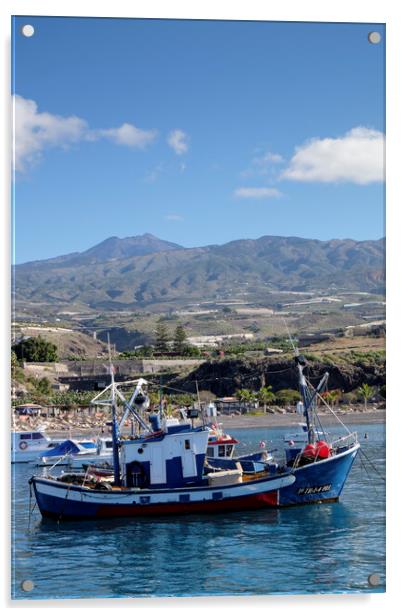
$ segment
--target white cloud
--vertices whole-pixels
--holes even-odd
[[[168,136],[167,141],[168,145],[174,150],[177,155],[181,155],[187,152],[188,148],[188,136],[183,130],[177,129],[170,132]]]
[[[142,130],[133,125],[125,122],[123,125],[117,128],[103,129],[96,131],[96,134],[102,137],[108,138],[118,145],[122,145],[135,148],[144,148],[153,141],[154,141],[157,135],[157,131],[153,130]]]
[[[39,112],[35,101],[26,99],[18,95],[14,95],[13,99],[14,121],[14,136],[13,140],[14,154],[14,167],[16,171],[22,172],[39,160],[43,151],[53,147],[66,148],[75,143],[82,141],[95,141],[102,138],[109,139],[116,144],[136,148],[144,148],[154,140],[157,134],[155,130],[142,130],[131,124],[125,123],[117,128],[92,130],[84,119],[74,116],[63,117],[46,112]]]
[[[32,100],[28,100],[15,94],[14,99],[14,137],[13,141],[14,149],[14,166],[17,171],[23,171],[27,165],[34,163],[40,156],[42,151],[48,147],[64,147],[84,139],[88,129],[87,122],[75,116],[63,117],[44,112],[38,112],[37,104]]]
[[[383,134],[379,131],[365,127],[355,127],[343,136],[336,138],[315,138],[296,148],[294,154],[287,167],[281,175],[281,179],[311,182],[350,182],[363,185],[384,180],[384,149],[385,139]]]
[[[184,219],[184,217],[180,215],[174,214],[167,214],[165,217],[166,220],[173,221],[183,221]]]
[[[238,198],[258,199],[275,198],[281,197],[282,193],[278,190],[274,188],[262,187],[243,187],[237,188],[234,192],[234,196]]]

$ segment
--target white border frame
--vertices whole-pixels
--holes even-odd
[[[3,0],[0,10],[4,76],[1,84],[3,88],[1,121],[3,134],[8,136],[1,151],[2,162],[0,166],[3,191],[1,260],[2,312],[0,345],[2,374],[7,375],[2,390],[2,425],[4,468],[8,469],[9,455],[7,424],[9,401],[9,335],[10,307],[7,303],[9,293],[10,237],[10,144],[11,122],[9,96],[10,86],[10,35],[12,14],[31,15],[211,19],[234,19],[284,21],[312,21],[386,23],[387,29],[387,200],[387,317],[388,339],[387,349],[388,367],[387,375],[388,387],[387,450],[387,593],[374,595],[343,595],[283,596],[220,598],[164,599],[32,601],[9,601],[9,512],[4,481],[1,510],[6,536],[2,576],[3,606],[19,611],[28,607],[33,610],[56,607],[89,611],[112,608],[159,611],[161,609],[170,611],[223,609],[235,614],[247,609],[279,611],[283,614],[297,612],[298,616],[311,615],[311,609],[325,610],[326,616],[342,611],[355,615],[361,613],[378,615],[378,609],[390,610],[394,604],[398,605],[398,593],[402,568],[399,524],[401,516],[400,463],[396,458],[400,448],[402,415],[398,405],[398,363],[397,350],[401,347],[398,309],[402,298],[397,280],[400,237],[402,228],[400,208],[401,184],[400,160],[398,149],[402,143],[401,123],[397,124],[397,111],[402,109],[400,69],[402,25],[396,0],[366,1],[339,0],[330,3],[319,0],[284,0],[272,3],[251,0],[227,3],[211,0],[196,3],[183,0],[114,1],[110,3],[85,3],[80,0],[34,0]]]

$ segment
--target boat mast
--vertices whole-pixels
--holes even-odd
[[[114,368],[112,364],[111,358],[111,354],[110,339],[108,334],[109,365],[111,380],[111,397],[112,419],[112,431],[113,453],[114,482],[117,487],[121,485],[120,473],[119,452],[119,443],[118,445],[119,434],[117,422],[115,386],[114,377]]]
[[[298,349],[296,349],[295,357],[295,361],[297,365],[299,376],[299,388],[303,399],[304,413],[306,420],[308,436],[308,444],[315,444],[316,436],[311,410],[318,395],[323,389],[328,381],[329,373],[326,371],[324,375],[316,388],[312,392],[309,388],[303,371],[307,364],[304,356],[299,354]]]
[[[297,348],[296,350],[295,361],[297,366],[299,377],[299,386],[300,392],[302,396],[304,408],[304,414],[306,419],[308,439],[308,444],[314,444],[315,440],[315,435],[314,428],[310,414],[310,409],[312,402],[312,398],[310,394],[304,374],[303,370],[306,365],[306,361],[304,356],[300,355]]]
[[[310,408],[315,397],[310,395],[307,383],[303,371],[306,365],[306,361],[303,355],[301,355],[298,348],[295,344],[290,333],[286,320],[284,320],[290,343],[293,349],[295,362],[298,368],[299,380],[299,389],[302,396],[304,409],[304,415],[306,419],[308,438],[308,444],[314,444],[315,440],[315,433],[311,415],[310,414]]]

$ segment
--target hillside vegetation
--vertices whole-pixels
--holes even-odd
[[[121,240],[113,237],[85,252],[16,266],[14,271],[16,300],[24,303],[40,302],[63,305],[77,304],[95,309],[117,309],[143,307],[160,303],[176,305],[190,301],[202,302],[208,299],[244,297],[261,300],[274,291],[292,291],[325,290],[331,288],[377,293],[384,292],[384,240],[368,241],[341,240],[321,241],[290,237],[264,236],[257,240],[236,240],[223,245],[187,249],[148,235]]]

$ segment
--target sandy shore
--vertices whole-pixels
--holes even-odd
[[[101,417],[74,418],[53,418],[49,420],[42,418],[33,419],[28,422],[16,422],[15,430],[39,430],[44,431],[51,436],[57,436],[74,437],[79,435],[92,436],[109,436],[110,428],[104,423],[111,418],[105,415]],[[253,415],[221,415],[217,417],[217,423],[222,423],[224,428],[228,433],[232,429],[245,428],[296,427],[303,422],[303,417],[293,412],[271,413]],[[385,423],[386,415],[385,409],[371,409],[365,412],[363,408],[355,408],[337,412],[339,419],[348,426],[359,424],[372,424]],[[329,412],[318,414],[323,425],[333,425],[338,424],[337,419]]]
[[[298,424],[303,422],[303,416],[293,413],[289,413],[281,415],[273,415],[269,414],[252,416],[253,415],[225,416],[218,417],[218,422],[222,422],[228,431],[232,428],[260,428],[297,426]],[[365,411],[342,412],[338,413],[338,417],[345,425],[385,423],[386,415],[385,410],[376,410],[364,412]],[[323,424],[338,424],[337,419],[330,413],[318,414],[318,415]]]

